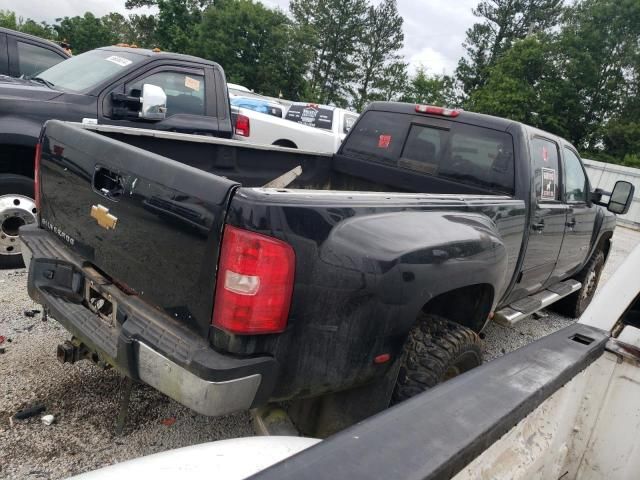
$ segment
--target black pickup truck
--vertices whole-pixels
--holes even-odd
[[[14,77],[31,77],[67,59],[72,55],[59,45],[46,39],[5,28],[0,28],[0,75]]]
[[[146,128],[230,138],[233,133],[226,81],[222,68],[214,62],[191,56],[133,48],[112,46],[89,51],[25,78],[0,77],[0,199],[0,268],[20,266],[21,260],[17,235],[19,226],[35,222],[33,191],[33,158],[40,131],[45,121],[53,119]],[[141,113],[142,84],[151,84],[161,87],[166,95],[166,109],[164,118]],[[9,52],[20,51],[20,42],[9,43]],[[0,29],[0,51],[3,47],[3,37]]]
[[[616,217],[607,211],[626,213],[633,194],[633,185],[620,181],[605,204],[602,192],[593,192],[575,148],[559,137],[510,120],[430,106],[374,102],[363,112],[336,155],[312,154],[201,136],[108,126],[47,122],[41,135],[35,165],[39,223],[20,228],[30,295],[75,337],[58,351],[61,360],[92,359],[148,384],[204,415],[217,415],[286,400],[293,420],[304,433],[322,436],[482,363],[479,334],[489,319],[510,323],[552,304],[568,314],[579,315],[591,299],[610,248]]]

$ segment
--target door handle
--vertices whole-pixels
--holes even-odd
[[[540,233],[544,230],[545,226],[544,218],[543,220],[542,218],[539,222],[535,223],[532,224],[532,229],[537,232]]]
[[[124,192],[124,178],[119,174],[102,167],[98,167],[94,174],[93,185],[96,191],[108,198],[113,199],[120,197]]]
[[[577,223],[575,218],[572,218],[569,222],[565,223],[567,224],[565,225],[571,229],[572,229],[576,226],[576,222]]]

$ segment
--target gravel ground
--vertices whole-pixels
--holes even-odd
[[[29,299],[26,290],[26,274],[24,270],[0,271],[0,334],[8,338],[1,346],[7,350],[0,357],[0,392],[5,393],[0,399],[0,478],[27,478],[52,479],[61,478],[125,460],[174,448],[215,440],[252,435],[250,417],[246,412],[218,418],[205,417],[194,413],[150,388],[140,385],[135,385],[125,435],[121,437],[113,435],[121,381],[113,371],[102,371],[87,362],[64,366],[55,360],[55,347],[69,336],[54,320],[43,321],[39,312],[32,317],[25,316],[24,311],[41,309]],[[485,332],[486,360],[494,358],[568,325],[574,321],[550,312],[542,312],[543,317],[530,317],[511,329],[490,323]],[[618,227],[614,237],[614,247],[603,274],[603,283],[640,241],[640,232]],[[18,410],[36,404],[46,405],[46,414],[53,414],[57,419],[51,427],[41,424],[40,415],[27,420],[10,422],[9,418]]]

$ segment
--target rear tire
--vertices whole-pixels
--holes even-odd
[[[595,294],[603,268],[604,268],[605,258],[602,250],[597,250],[592,256],[583,269],[576,275],[572,278],[582,283],[582,287],[577,291],[550,306],[551,310],[571,318],[579,318],[591,302]]]
[[[410,332],[404,351],[405,351],[393,395],[392,403],[399,403],[424,391],[435,386],[440,383],[481,365],[482,361],[482,354],[481,341],[477,333],[470,329],[439,316],[422,313],[416,324]]]
[[[33,179],[24,176],[11,174],[1,174],[0,179],[0,269],[12,269],[24,267],[18,236],[18,230],[20,226],[35,222],[34,184]]]

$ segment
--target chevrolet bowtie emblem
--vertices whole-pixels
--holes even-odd
[[[101,205],[93,205],[91,208],[91,212],[90,214],[97,222],[100,226],[108,230],[111,229],[115,229],[118,219],[113,215],[109,213],[109,209]]]

